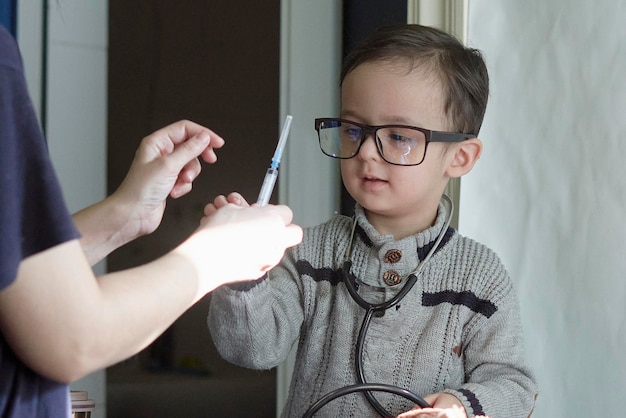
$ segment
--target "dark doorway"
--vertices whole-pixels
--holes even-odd
[[[180,119],[189,119],[209,127],[226,139],[226,146],[218,152],[219,162],[214,165],[205,165],[190,194],[178,200],[169,200],[163,223],[157,231],[122,248],[107,258],[109,271],[127,268],[155,259],[175,246],[195,229],[203,213],[203,207],[217,195],[239,190],[250,202],[255,200],[278,134],[279,100],[279,59],[280,1],[216,0],[208,2],[155,0],[130,2],[118,0],[109,0],[108,193],[114,191],[123,180],[141,138],[157,129]],[[187,312],[151,346],[133,358],[110,368],[107,373],[107,408],[109,416],[117,418],[148,416],[154,418],[178,416],[246,416],[253,405],[255,417],[275,417],[275,371],[259,372],[236,367],[225,362],[214,350],[205,322],[210,296]]]
[[[407,23],[407,0],[344,0],[343,5],[343,56],[345,57],[354,47],[365,39],[369,35],[378,28],[389,25]],[[355,201],[349,194],[342,183],[341,188],[341,212],[346,215],[350,216],[353,214]]]

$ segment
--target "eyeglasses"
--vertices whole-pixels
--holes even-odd
[[[340,159],[348,159],[357,155],[367,136],[371,134],[375,141],[378,150],[384,161],[393,165],[410,166],[421,164],[425,157],[427,147],[430,142],[459,142],[476,137],[472,134],[435,131],[412,126],[400,125],[388,125],[374,126],[366,125],[339,118],[317,118],[315,122],[315,128],[318,134],[321,151],[328,156]]]

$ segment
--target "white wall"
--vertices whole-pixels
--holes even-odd
[[[499,253],[517,284],[520,296],[528,356],[537,373],[540,393],[534,418],[624,416],[623,399],[626,392],[626,315],[624,304],[626,297],[626,216],[626,164],[622,161],[626,151],[626,27],[626,0],[524,0],[469,0],[468,43],[485,52],[492,81],[492,91],[485,122],[481,135],[486,149],[475,170],[461,181],[460,232],[487,244]]]
[[[338,86],[342,54],[342,4],[334,0],[282,0],[281,5],[281,114],[292,114],[294,118],[281,167],[280,184],[280,200],[294,209],[294,221],[303,226],[313,226],[326,220],[339,210],[340,192],[339,164],[323,155],[320,150],[317,135],[314,128],[314,118],[336,115],[339,108]],[[282,118],[277,124],[283,124]]]
[[[92,1],[74,0],[50,1],[48,36],[47,75],[48,82],[45,94],[41,92],[43,68],[42,23],[43,10],[40,3],[23,0],[18,3],[18,41],[22,50],[29,89],[37,110],[41,111],[41,98],[46,96],[47,128],[47,137],[51,157],[62,186],[65,198],[71,211],[76,211],[103,198],[106,192],[106,136],[107,118],[106,114],[107,98],[106,85],[107,77],[108,3],[104,0]],[[70,385],[72,389],[89,391],[89,397],[96,401],[96,409],[91,418],[102,418],[106,416],[106,373],[101,370]],[[95,267],[96,273],[103,273],[105,266],[103,262]]]
[[[107,78],[108,7],[106,1],[65,0],[57,3],[51,2],[48,51],[48,67],[47,134],[52,159],[63,186],[66,199],[71,211],[76,211],[103,198],[106,192]]]
[[[314,118],[335,115],[338,111],[338,87],[342,48],[342,4],[334,0],[281,0],[281,53],[280,96],[281,120],[276,123],[282,126],[284,114],[293,114],[293,121],[280,169],[279,182],[279,201],[292,207],[295,222],[303,226],[313,226],[326,220],[339,210],[340,190],[338,163],[324,156],[320,151],[317,137],[314,127]],[[287,397],[295,356],[295,347],[289,359],[277,368],[277,416],[281,412]]]

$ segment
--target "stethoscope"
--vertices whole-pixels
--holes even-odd
[[[452,219],[454,207],[450,198],[445,193],[442,197],[447,206],[448,216],[434,244],[426,255],[419,263],[415,270],[408,275],[405,285],[392,299],[375,304],[369,302],[362,298],[358,292],[360,282],[351,272],[352,263],[351,254],[357,222],[355,217],[353,224],[345,261],[343,262],[342,273],[345,285],[350,295],[357,304],[367,310],[358,335],[355,356],[355,367],[357,374],[358,384],[344,387],[331,392],[320,399],[308,409],[303,418],[309,418],[325,405],[336,398],[350,393],[363,392],[371,406],[383,417],[390,418],[394,417],[378,401],[371,391],[381,391],[402,396],[424,409],[431,406],[419,396],[406,389],[390,385],[368,383],[365,378],[363,367],[363,354],[365,337],[372,318],[376,313],[383,312],[397,305],[410,291],[417,282],[417,278],[431,257],[436,252],[448,229]]]

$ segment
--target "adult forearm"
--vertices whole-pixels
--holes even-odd
[[[78,239],[60,244],[22,260],[15,282],[0,293],[0,326],[3,335],[20,358],[38,373],[53,379],[64,381],[73,380],[96,369],[108,366],[138,352],[153,340],[187,309],[207,293],[226,282],[256,279],[281,260],[285,247],[297,244],[302,238],[301,228],[290,224],[291,212],[287,207],[271,206],[244,208],[228,206],[203,219],[198,230],[171,252],[161,258],[140,267],[95,278]]]
[[[74,214],[73,219],[81,235],[80,242],[88,261],[92,266],[106,257],[110,253],[135,238],[139,235],[139,229],[130,222],[130,214],[132,207],[123,204],[113,195]]]
[[[0,323],[3,333],[19,357],[38,373],[58,381],[72,381],[98,369],[111,365],[140,351],[171,325],[173,321],[204,294],[198,285],[198,277],[191,264],[182,255],[170,254],[141,267],[103,276],[96,280],[89,266],[82,256],[79,244],[73,240],[26,259],[22,264],[15,284],[1,293]],[[74,266],[69,272],[66,267],[69,262]]]
[[[184,257],[174,254],[169,254],[153,262],[133,269],[101,276],[98,280],[101,295],[101,305],[94,320],[98,325],[99,332],[92,345],[85,346],[84,357],[85,361],[82,374],[114,364],[135,354],[149,345],[181,315],[204,295],[204,291],[199,288],[199,282],[195,271]]]

